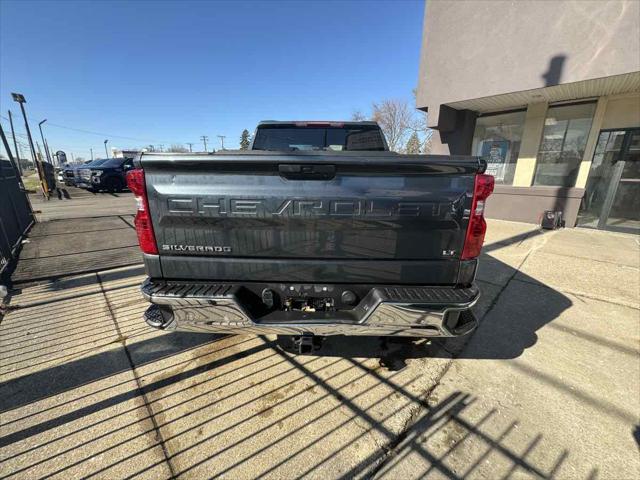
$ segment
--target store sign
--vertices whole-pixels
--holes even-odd
[[[497,141],[487,140],[482,143],[481,156],[488,162],[486,174],[494,176],[496,181],[504,181],[506,170],[506,161],[510,143],[508,140],[501,140]]]
[[[60,150],[56,152],[55,156],[57,156],[59,164],[62,165],[66,164],[67,162],[66,152]]]

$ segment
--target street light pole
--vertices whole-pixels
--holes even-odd
[[[28,138],[33,161],[37,169],[44,195],[49,200],[49,193],[47,184],[40,164],[37,157],[30,129],[27,118],[26,112],[23,104],[27,102],[23,94],[17,93],[11,93],[13,100],[20,104],[20,106],[23,117]]]
[[[42,120],[44,121],[39,122],[38,126],[40,131],[42,141],[45,151],[46,156],[48,163],[51,163],[51,159],[47,148],[42,129],[42,124],[43,124],[48,120],[46,119]]]
[[[31,154],[34,161],[34,163],[37,159],[34,145],[29,126],[24,106],[24,103],[26,103],[26,100],[22,94],[12,93],[13,100],[19,103],[25,124],[25,128],[27,133]]]
[[[109,154],[107,148],[108,139],[105,139],[104,142],[104,146],[107,160],[109,157],[110,159]]]
[[[12,118],[12,114],[10,110],[8,110],[9,119],[14,146],[17,163],[18,171],[20,175],[21,177],[22,175],[22,170],[20,156],[20,152],[18,148]]]

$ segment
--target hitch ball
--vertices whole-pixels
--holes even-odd
[[[351,291],[347,290],[342,292],[341,299],[344,304],[353,305],[357,302],[357,297],[355,293]]]

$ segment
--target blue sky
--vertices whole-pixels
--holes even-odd
[[[48,118],[45,130],[49,146],[89,158],[89,146],[102,153],[105,137],[116,147],[139,147],[148,144],[198,143],[200,135],[208,135],[212,145],[219,147],[218,135],[226,135],[225,147],[236,148],[242,128],[252,131],[260,119],[348,119],[355,109],[368,113],[371,102],[389,98],[402,98],[412,102],[411,92],[417,81],[424,1],[268,1],[246,2],[198,1],[24,1],[0,0],[0,113],[7,118],[7,109],[18,115],[18,105],[11,101],[10,92],[17,91],[25,94],[32,130],[37,131],[37,121]],[[66,129],[60,126],[100,133],[97,135]],[[20,120],[19,133],[25,131]]]

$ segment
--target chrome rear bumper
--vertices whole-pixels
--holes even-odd
[[[152,304],[145,313],[145,320],[152,327],[167,330],[182,330],[227,333],[244,333],[290,335],[359,335],[425,337],[452,337],[467,334],[477,326],[477,322],[470,309],[479,299],[479,289],[474,285],[467,288],[382,286],[372,288],[354,309],[346,311],[308,313],[302,312],[286,312],[254,318],[239,298],[240,286],[226,283],[187,283],[147,280],[141,287],[142,295]]]

